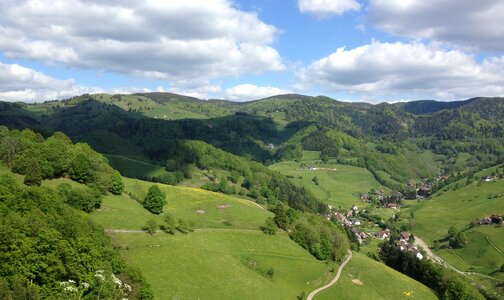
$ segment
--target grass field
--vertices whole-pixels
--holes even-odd
[[[437,299],[437,296],[429,289],[425,286],[400,273],[369,258],[361,253],[354,253],[353,257],[343,271],[340,280],[331,288],[320,293],[315,299],[360,299],[364,300],[373,299],[385,299],[389,300],[400,299]],[[403,293],[412,292],[412,296],[408,297]]]
[[[266,210],[259,207],[251,201],[232,197],[221,194],[193,188],[177,187],[159,185],[167,194],[167,204],[164,208],[164,212],[170,212],[177,218],[181,218],[187,221],[192,221],[196,228],[258,229],[264,222],[266,218],[274,215]],[[91,215],[93,219],[108,229],[117,229],[138,230],[142,228],[150,218],[162,224],[162,215],[155,215],[147,211],[136,201],[125,195],[118,196],[108,195],[102,200],[102,208]],[[125,179],[126,183],[126,191],[131,191],[142,200],[148,188],[152,183],[129,179]]]
[[[112,234],[113,242],[129,249],[120,251],[129,263],[140,268],[151,284],[157,299],[227,299],[231,298],[248,299],[294,299],[303,292],[307,293],[326,282],[332,274],[328,272],[331,266],[316,260],[292,241],[284,233],[274,236],[268,236],[261,232],[231,232],[205,231],[183,235],[179,234],[174,236],[159,233],[152,236],[140,233]],[[266,270],[272,268],[274,273],[272,278],[261,275],[259,270]]]
[[[290,176],[292,181],[297,184],[305,187],[310,190],[320,199],[329,204],[339,207],[348,208],[354,204],[359,206],[360,200],[358,196],[362,193],[368,192],[372,188],[385,190],[385,188],[378,183],[373,176],[367,169],[345,165],[333,164],[313,165],[320,168],[332,169],[336,170],[312,170],[300,169],[298,162],[281,162],[270,167],[280,172],[285,175]],[[316,185],[312,180],[315,175],[318,179],[320,185]],[[312,156],[311,152],[304,151],[306,156]]]
[[[164,210],[171,212],[178,218],[194,221],[197,231],[186,235],[180,234],[170,235],[159,232],[152,236],[139,232],[110,233],[114,243],[122,248],[121,253],[132,265],[139,267],[151,284],[158,299],[220,299],[235,295],[242,299],[292,299],[304,292],[308,292],[328,281],[331,275],[329,271],[334,265],[318,261],[306,251],[292,241],[285,232],[281,232],[274,236],[268,236],[259,230],[265,219],[272,214],[250,201],[193,188],[159,185],[167,194],[167,204]],[[93,219],[109,229],[139,230],[151,217],[161,223],[161,217],[150,214],[138,203],[125,195],[119,196],[106,196],[103,201],[101,210],[90,214]],[[125,178],[125,188],[135,196],[142,198],[152,183]],[[274,275],[270,278],[262,274],[272,267]],[[197,210],[206,212],[198,215]]]

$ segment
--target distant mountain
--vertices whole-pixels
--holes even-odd
[[[0,124],[15,128],[31,128],[44,133],[63,131],[75,140],[88,142],[96,149],[104,153],[147,158],[162,164],[173,154],[174,141],[185,140],[200,140],[231,153],[265,163],[286,159],[300,159],[303,150],[320,151],[325,159],[332,158],[341,163],[355,164],[369,169],[385,185],[394,186],[407,183],[409,179],[418,179],[441,173],[460,171],[468,167],[487,166],[504,160],[504,98],[475,98],[464,101],[450,102],[440,102],[427,100],[390,104],[386,103],[376,104],[343,102],[321,96],[314,97],[294,94],[282,95],[241,103],[222,100],[205,100],[168,93],[146,93],[128,95],[88,94],[61,101],[52,101],[39,104],[0,103]],[[427,156],[430,161],[422,161],[418,154],[429,151],[436,155]]]

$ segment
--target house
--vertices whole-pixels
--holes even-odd
[[[492,219],[489,217],[485,217],[481,219],[480,219],[478,223],[480,225],[488,225],[492,224]]]
[[[503,222],[503,217],[499,214],[495,214],[490,216],[491,222],[493,224],[502,224]]]
[[[390,237],[390,232],[387,228],[386,230],[383,230],[376,233],[375,236],[377,238],[384,240]]]
[[[496,177],[494,176],[487,175],[489,176],[483,176],[482,179],[483,180],[486,182],[488,182],[495,181],[496,179]]]
[[[352,224],[356,226],[360,226],[361,225],[361,221],[360,220],[355,218],[350,218],[352,219],[348,219],[352,222]]]
[[[367,194],[363,194],[360,196],[360,200],[364,202],[368,202],[369,200],[369,195]]]
[[[358,212],[359,210],[357,206],[355,205],[353,205],[351,209],[352,209],[352,211]]]
[[[408,232],[401,232],[399,236],[399,241],[401,242],[403,241],[408,242],[408,241],[410,237],[410,233]]]
[[[353,210],[349,210],[346,215],[347,218],[352,218],[354,214],[353,215]]]
[[[416,256],[419,260],[422,260],[423,259],[423,255],[419,252],[418,253],[417,251]]]
[[[396,209],[398,209],[398,204],[396,203],[390,203],[386,206],[389,208]]]

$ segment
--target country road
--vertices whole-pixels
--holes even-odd
[[[352,253],[351,250],[348,250],[348,254],[345,260],[340,266],[335,277],[326,285],[319,288],[315,290],[308,295],[307,300],[312,300],[315,295],[320,292],[334,285],[339,279],[341,275],[341,273],[346,264],[349,262],[352,257]]]
[[[433,261],[437,263],[455,271],[460,274],[465,275],[467,275],[466,272],[461,271],[451,265],[443,259],[437,255],[433,253],[426,243],[417,236],[415,236],[415,240],[414,244],[418,246],[424,250],[429,258]]]

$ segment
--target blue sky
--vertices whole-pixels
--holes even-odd
[[[123,93],[157,91],[174,92],[206,99],[217,98],[244,101],[285,93],[297,93],[311,95],[325,95],[344,101],[390,102],[419,99],[456,100],[479,96],[504,96],[504,2],[497,0],[441,0],[435,1],[409,0],[210,0],[172,1],[150,0],[143,1],[123,0],[8,0],[0,3],[3,16],[0,20],[0,100],[35,102],[69,97],[85,93]]]

